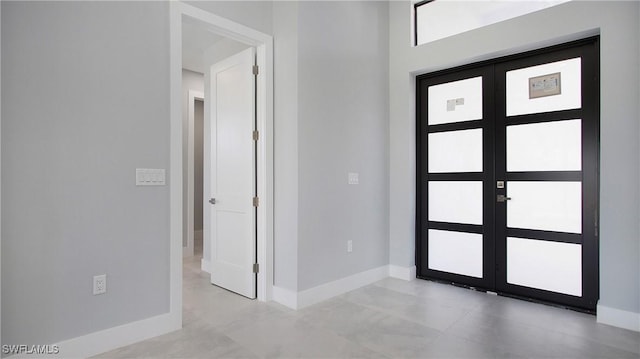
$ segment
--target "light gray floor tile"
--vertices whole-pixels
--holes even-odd
[[[441,283],[430,281],[415,279],[417,280],[407,281],[391,278],[387,278],[376,283],[374,285],[414,296],[418,298],[429,299],[450,306],[454,306],[461,309],[474,310],[490,304],[497,297],[483,292]]]
[[[371,285],[346,294],[340,297],[354,303],[358,303],[425,326],[439,330],[445,330],[472,310],[470,309],[447,304],[446,300],[435,300],[431,298],[418,297],[404,293],[399,292],[376,285]]]
[[[424,280],[405,281],[389,278],[295,312],[276,303],[264,303],[242,297],[210,284],[209,274],[200,271],[200,257],[184,258],[183,283],[183,329],[103,354],[98,358],[400,358],[640,358],[640,334],[596,323],[594,316],[554,307],[517,300]]]
[[[299,318],[290,317],[258,322],[251,326],[229,332],[229,336],[249,349],[263,357],[270,358],[331,358],[354,357],[380,357],[377,353],[347,340],[335,333],[317,328]]]
[[[363,327],[359,330],[345,336],[350,340],[378,352],[383,353],[391,357],[414,358],[418,358],[423,357],[426,350],[432,342],[440,336],[442,332],[400,318],[388,315],[375,323],[376,324],[367,327]]]
[[[339,299],[317,304],[300,312],[301,318],[314,326],[328,330],[344,336],[356,333],[364,327],[371,327],[379,324],[380,321],[388,317],[388,315],[380,311],[372,309],[368,307],[350,302],[342,299]]]
[[[428,358],[454,358],[458,359],[469,358],[485,358],[489,359],[494,358],[527,358],[509,352],[501,348],[490,345],[492,344],[478,343],[446,334],[441,336],[431,343],[423,352],[421,356]]]
[[[597,323],[593,315],[573,311],[562,308],[503,297],[499,297],[489,306],[483,307],[480,312],[486,313],[546,330],[550,328],[554,331],[591,340],[609,346],[640,355],[640,333]]]
[[[493,346],[514,354],[534,358],[637,358],[638,354],[598,343],[589,339],[567,334],[557,331],[552,327],[543,328],[536,326],[531,326],[512,319],[478,312],[469,315],[452,326],[446,333],[478,343],[483,344],[489,343]]]

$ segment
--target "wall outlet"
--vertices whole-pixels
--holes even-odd
[[[348,240],[347,243],[347,252],[350,253],[353,251],[353,242],[352,240]]]
[[[106,274],[102,274],[104,275],[97,275],[93,277],[93,295],[97,295],[106,293],[107,288],[106,285]]]

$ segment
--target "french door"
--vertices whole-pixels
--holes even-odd
[[[420,76],[417,80],[417,216],[416,260],[418,277],[442,280],[506,294],[551,302],[591,311],[595,310],[598,293],[598,183],[599,119],[598,38],[591,39]]]

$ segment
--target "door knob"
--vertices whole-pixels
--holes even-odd
[[[511,198],[509,197],[507,197],[504,195],[499,194],[501,195],[497,195],[497,202],[505,202],[509,200],[511,200]]]
[[[210,204],[214,205],[216,204],[216,200],[215,198],[211,198],[209,201]]]

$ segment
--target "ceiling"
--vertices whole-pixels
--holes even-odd
[[[221,36],[208,31],[197,25],[185,21],[183,22],[182,35],[182,58],[183,68],[200,73],[205,73],[205,67],[203,61],[203,52],[225,38]]]

